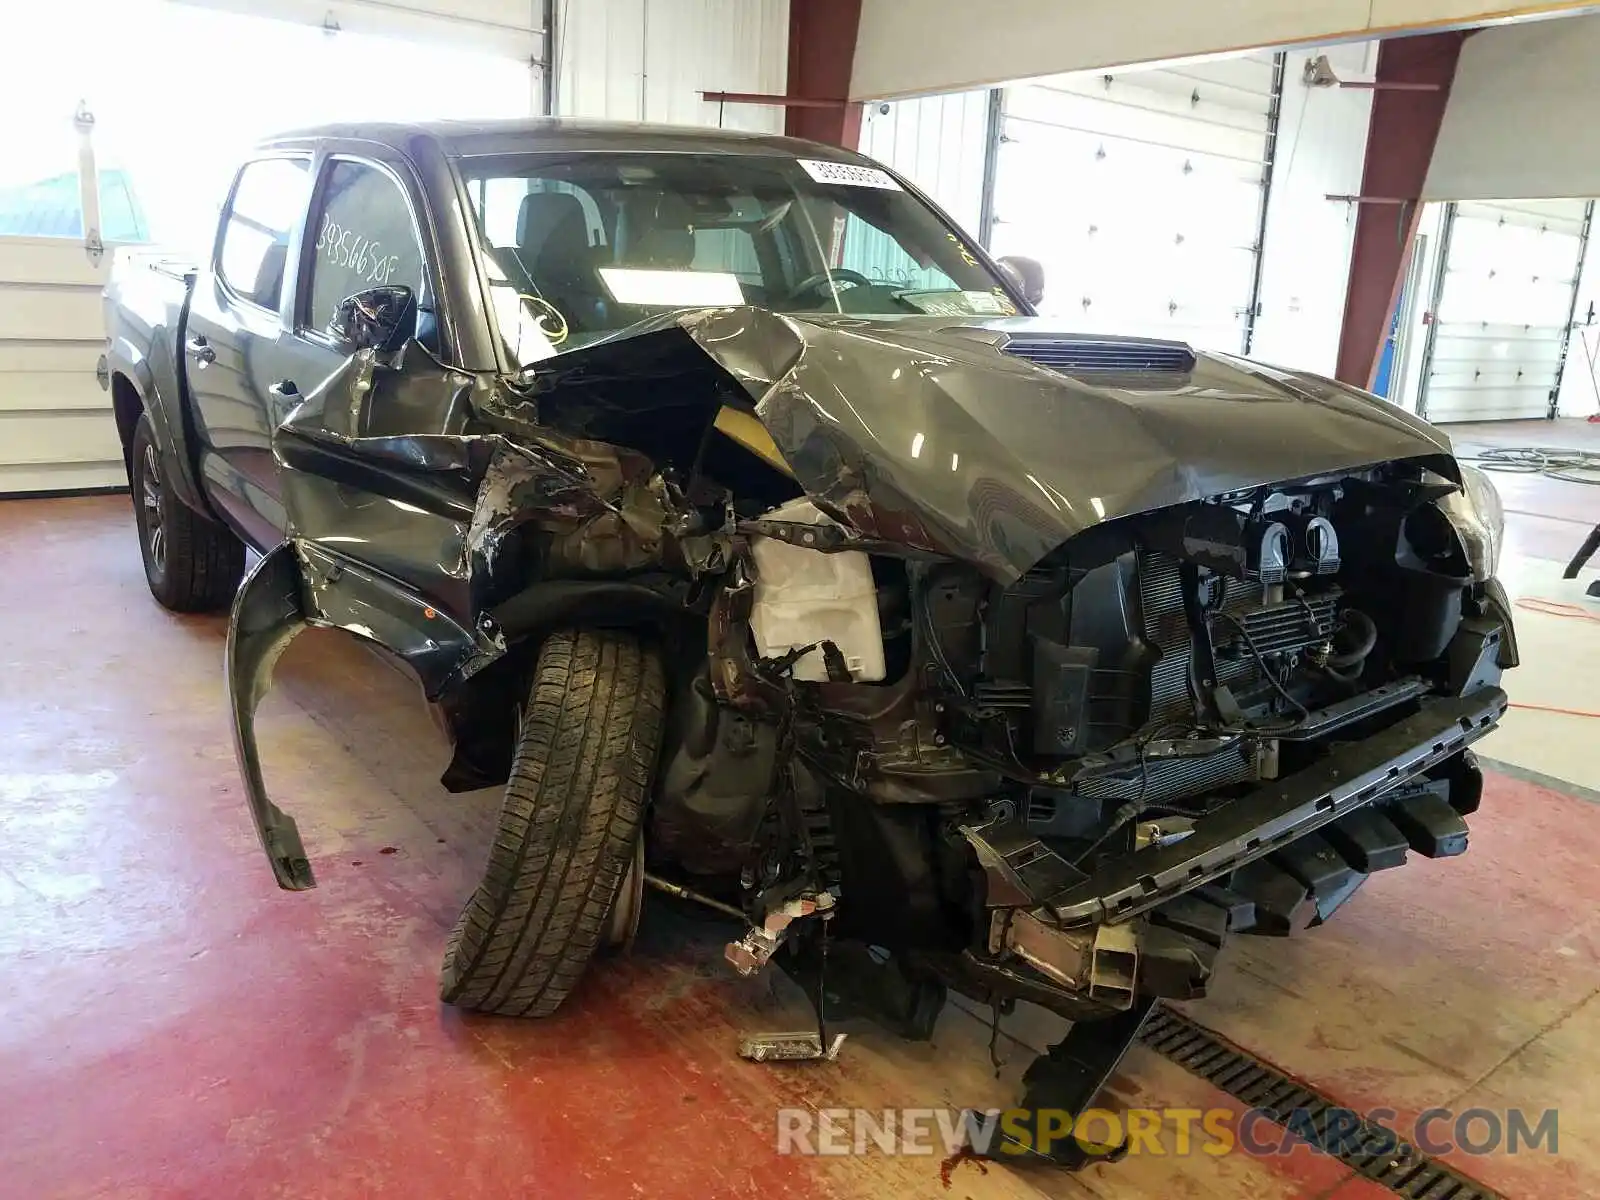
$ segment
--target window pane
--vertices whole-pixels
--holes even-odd
[[[241,174],[226,224],[220,256],[220,274],[232,290],[266,308],[276,309],[280,300],[290,232],[303,209],[310,165],[301,159],[265,159],[248,164]]]
[[[326,326],[342,300],[366,289],[386,284],[406,285],[421,299],[424,293],[422,254],[406,199],[394,180],[382,171],[359,163],[341,161],[331,166],[321,212],[316,222],[317,235],[312,262],[306,325],[317,330]]]
[[[20,180],[8,180],[0,184],[0,234],[9,235],[79,238],[83,236],[80,182],[77,170]]]

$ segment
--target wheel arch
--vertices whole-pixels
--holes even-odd
[[[123,338],[116,338],[106,358],[114,418],[131,486],[132,476],[131,452],[133,440],[141,415],[149,421],[160,459],[163,479],[168,481],[177,500],[209,522],[222,523],[205,497],[199,483],[197,456],[191,452],[200,443],[193,430],[193,420],[185,410],[176,364],[162,342],[151,345],[149,356]]]
[[[527,682],[545,635],[560,627],[627,630],[664,645],[675,642],[685,622],[705,620],[672,595],[638,583],[610,580],[551,580],[532,583],[490,610],[489,616],[505,641],[508,652],[485,669],[454,682],[438,700],[436,711],[454,750],[440,783],[451,793],[503,785],[509,776],[517,734],[515,715],[524,698]]]
[[[110,385],[113,413],[123,455],[124,464],[131,486],[132,480],[132,449],[135,432],[140,417],[147,412],[143,396],[134,382],[126,373],[119,371],[112,375]],[[158,429],[157,435],[158,447],[162,441]]]
[[[339,629],[388,651],[418,679],[428,700],[438,701],[505,654],[505,643],[491,623],[482,622],[470,630],[401,584],[355,561],[307,540],[290,539],[271,549],[247,575],[234,600],[227,641],[226,668],[236,757],[245,784],[247,805],[280,888],[303,891],[316,885],[295,821],[272,802],[264,781],[255,726],[256,707],[272,686],[273,667],[295,637],[308,625]]]

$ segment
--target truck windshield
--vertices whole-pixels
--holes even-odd
[[[1007,315],[1017,311],[1000,282],[936,215],[880,169],[847,163],[752,155],[584,154],[470,157],[459,163],[479,228],[496,317],[514,361],[523,366],[612,335],[669,310],[749,304],[785,313]]]

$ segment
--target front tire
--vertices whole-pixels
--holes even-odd
[[[580,630],[550,634],[541,648],[495,838],[483,879],[449,937],[441,973],[441,999],[464,1008],[503,1015],[542,1016],[554,1012],[574,987],[612,923],[608,920],[635,855],[660,743],[665,688],[659,656],[632,635],[623,632]]]
[[[194,512],[175,495],[162,474],[159,451],[148,416],[140,415],[131,450],[131,483],[135,515],[146,577],[152,595],[167,609],[180,612],[211,612],[227,607],[236,592],[245,568],[244,544],[229,530]]]

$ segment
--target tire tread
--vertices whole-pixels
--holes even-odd
[[[607,917],[634,854],[661,735],[664,685],[659,657],[631,634],[571,629],[550,635],[542,647],[495,837],[481,883],[465,907],[448,942],[441,977],[441,999],[464,1008],[505,1015],[540,1016],[553,1012],[573,989],[599,944]]]
[[[150,590],[159,603],[175,612],[213,612],[226,608],[233,599],[245,570],[245,546],[233,532],[191,509],[178,498],[163,479],[160,503],[166,543],[164,570],[155,570],[145,547],[141,545]],[[141,416],[136,429],[131,453],[133,505],[140,506],[145,445],[156,443],[148,417]]]

